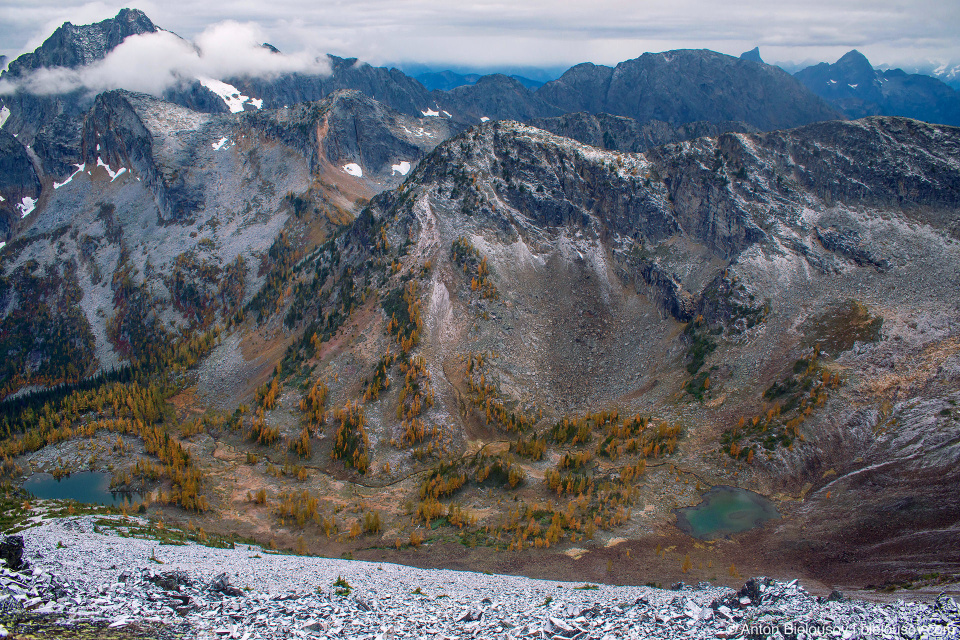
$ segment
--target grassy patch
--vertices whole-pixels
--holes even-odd
[[[856,342],[875,342],[880,339],[883,320],[878,316],[873,316],[864,304],[856,300],[850,300],[829,307],[820,314],[810,318],[801,325],[801,331],[805,334],[804,347],[816,347],[834,357],[852,348]]]
[[[791,448],[797,439],[801,439],[800,426],[813,411],[825,403],[831,390],[838,388],[842,383],[839,373],[824,368],[814,352],[811,356],[797,360],[790,374],[782,380],[775,382],[764,392],[763,397],[767,404],[757,415],[741,417],[735,426],[725,431],[721,437],[721,449],[736,459],[752,462],[755,455],[763,450],[771,452],[780,447]]]

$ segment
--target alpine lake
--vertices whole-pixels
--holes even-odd
[[[81,471],[58,479],[50,473],[34,473],[23,484],[23,489],[36,498],[47,499],[73,500],[80,503],[106,505],[132,505],[140,502],[141,495],[133,492],[110,491],[111,473],[99,471]]]
[[[753,529],[768,520],[779,519],[780,515],[771,501],[758,493],[734,487],[720,485],[714,487],[704,494],[700,503],[694,506],[676,509],[677,527],[694,538],[709,540],[721,538]]]

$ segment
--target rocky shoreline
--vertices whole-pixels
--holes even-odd
[[[8,566],[0,571],[0,613],[7,625],[11,619],[45,620],[48,630],[91,625],[105,633],[127,629],[129,638],[150,637],[257,639],[306,638],[386,639],[391,638],[677,638],[960,638],[960,607],[946,595],[931,603],[872,603],[848,600],[836,593],[827,598],[810,596],[799,584],[754,577],[738,591],[706,584],[663,589],[568,583],[445,570],[423,570],[394,564],[275,554],[255,546],[235,545],[231,550],[194,544],[160,544],[157,540],[129,537],[123,526],[107,526],[96,515],[46,520],[16,536],[6,536],[0,551]],[[16,636],[17,630],[3,628],[0,637]],[[123,520],[133,528],[144,523],[132,518]]]

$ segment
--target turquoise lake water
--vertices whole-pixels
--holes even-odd
[[[754,492],[729,486],[716,486],[703,495],[702,502],[697,505],[674,510],[677,516],[677,525],[681,530],[695,538],[706,540],[716,539],[753,529],[768,520],[781,518],[772,502],[763,496]]]

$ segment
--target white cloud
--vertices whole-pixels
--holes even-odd
[[[165,89],[182,82],[203,78],[220,78],[250,76],[270,77],[289,72],[329,73],[327,58],[304,52],[291,55],[277,54],[261,46],[263,34],[256,25],[227,21],[213,25],[199,34],[193,44],[168,31],[137,35],[127,38],[101,61],[76,69],[65,68],[39,69],[22,80],[4,82],[0,87],[0,95],[12,92],[18,84],[31,92],[39,94],[61,93],[83,88],[96,92],[120,88],[160,95]]]

